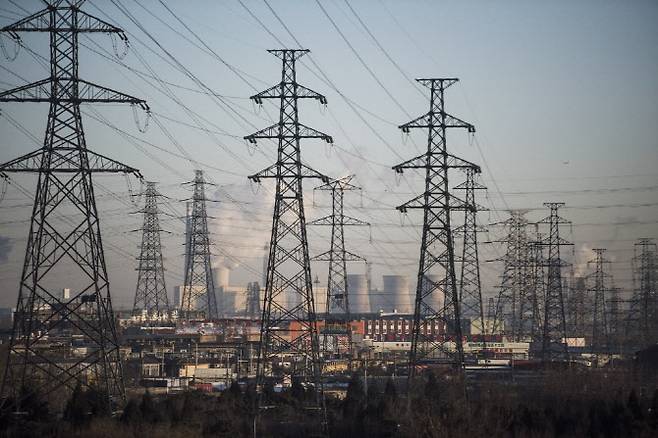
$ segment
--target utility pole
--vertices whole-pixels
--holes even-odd
[[[200,317],[207,319],[218,318],[218,313],[215,290],[210,257],[211,255],[205,192],[206,181],[202,170],[195,170],[195,180],[187,183],[193,185],[193,194],[186,239],[187,243],[186,254],[187,263],[185,270],[183,294],[181,308],[181,317],[188,320]]]
[[[280,101],[280,117],[279,122],[244,138],[253,144],[258,139],[276,139],[278,143],[277,162],[249,178],[257,183],[266,178],[276,179],[276,188],[263,311],[258,352],[257,385],[260,391],[258,406],[262,407],[263,399],[262,389],[268,374],[273,374],[276,379],[312,383],[315,392],[314,407],[321,410],[325,418],[324,401],[321,378],[322,366],[319,343],[316,312],[312,284],[303,197],[302,182],[303,178],[319,178],[326,183],[330,181],[327,177],[302,163],[301,158],[300,139],[317,138],[332,144],[332,137],[300,123],[298,116],[298,99],[314,99],[326,105],[324,96],[297,83],[295,62],[310,50],[294,49],[268,50],[282,61],[281,80],[278,84],[251,97],[259,105],[265,99],[275,99]],[[287,367],[270,368],[269,362],[284,354],[304,359]],[[286,300],[286,294],[299,299],[298,304],[289,304],[291,300]]]
[[[125,42],[126,37],[122,30],[80,10],[83,0],[46,1],[46,8],[0,30],[18,41],[20,32],[48,32],[50,36],[50,77],[33,83],[0,93],[0,102],[46,102],[51,104],[43,148],[0,165],[0,173],[21,172],[39,173],[12,334],[2,388],[3,399],[11,397],[15,404],[8,408],[18,410],[27,395],[25,387],[45,397],[63,389],[71,390],[79,383],[88,388],[94,387],[104,395],[108,408],[125,399],[125,394],[119,350],[100,229],[100,220],[95,201],[92,174],[99,172],[133,174],[141,178],[138,170],[87,149],[80,111],[80,103],[127,103],[149,109],[143,100],[80,79],[78,72],[78,38],[81,33],[96,32],[115,34]],[[84,357],[71,361],[61,360],[70,354],[70,346],[43,348],[44,341],[72,333],[81,336],[88,347]],[[60,294],[63,280],[72,292],[69,299]]]
[[[507,244],[506,252],[502,259],[504,265],[494,321],[494,333],[501,330],[517,342],[530,330],[527,326],[528,313],[533,312],[530,302],[531,295],[528,289],[528,276],[529,260],[527,231],[528,221],[525,217],[527,210],[511,210],[509,219],[503,222],[507,230],[507,234],[505,238],[499,241]]]
[[[568,359],[567,334],[562,272],[562,267],[566,266],[560,255],[560,247],[573,244],[560,237],[559,225],[571,223],[558,215],[558,209],[566,204],[559,202],[544,203],[550,210],[550,215],[539,222],[549,226],[549,235],[538,244],[548,247],[548,257],[545,263],[547,270],[547,279],[545,296],[542,341],[542,361],[551,361],[557,359]]]
[[[462,259],[459,287],[459,301],[461,305],[461,316],[470,320],[474,318],[479,319],[480,332],[483,337],[486,333],[484,319],[484,313],[482,297],[480,272],[477,234],[486,230],[477,225],[477,212],[482,210],[475,201],[475,190],[486,190],[485,186],[476,181],[476,175],[480,173],[480,168],[465,168],[466,180],[454,189],[465,190],[465,203],[473,208],[465,209],[465,217],[463,226],[457,228],[457,232],[461,232],[463,236]]]
[[[610,347],[609,338],[609,329],[606,312],[606,295],[610,290],[606,281],[612,276],[606,272],[604,265],[611,263],[604,258],[605,249],[597,248],[593,250],[595,254],[595,259],[588,262],[595,265],[595,271],[587,277],[595,284],[587,290],[594,294],[592,313],[592,327],[591,352],[598,355],[602,349],[606,349]]]
[[[628,316],[627,331],[636,347],[644,348],[657,342],[658,338],[658,298],[656,272],[658,266],[656,262],[656,244],[653,239],[642,238],[634,245],[635,253],[632,261],[634,274],[633,279],[634,291],[630,303]]]
[[[139,257],[138,276],[133,309],[133,315],[141,315],[145,310],[147,321],[151,322],[169,318],[168,312],[170,311],[164,274],[164,269],[161,245],[161,231],[159,219],[158,197],[162,196],[157,190],[155,182],[147,182],[145,193],[145,200],[144,207],[141,211],[143,215],[142,238],[141,248]]]
[[[430,110],[425,114],[399,127],[405,133],[417,128],[428,129],[427,152],[392,168],[399,174],[406,169],[423,169],[425,173],[425,189],[423,193],[397,208],[403,214],[409,209],[422,209],[424,214],[412,333],[412,339],[409,360],[409,378],[415,377],[417,366],[423,362],[448,360],[460,368],[463,364],[463,348],[459,299],[455,267],[455,256],[451,212],[474,208],[449,192],[448,173],[449,168],[479,168],[474,164],[448,153],[445,131],[449,128],[466,128],[470,133],[475,132],[474,126],[445,112],[444,105],[444,91],[459,80],[455,78],[438,78],[434,79],[416,79],[419,83],[430,89]],[[445,324],[445,334],[430,335],[420,327],[436,321]],[[435,282],[429,279],[435,269],[442,271],[435,274],[445,276],[443,282]],[[443,306],[436,305],[440,301],[445,301]]]
[[[325,332],[323,340],[325,355],[328,351],[327,334],[339,334],[347,336],[349,348],[347,355],[351,361],[352,355],[352,336],[350,320],[349,295],[347,277],[347,262],[361,261],[365,262],[364,258],[345,249],[344,226],[369,226],[369,223],[344,214],[344,197],[345,191],[362,190],[351,182],[354,176],[352,175],[336,180],[331,180],[313,190],[330,191],[332,198],[332,214],[312,221],[308,225],[331,226],[331,246],[329,250],[312,258],[313,261],[329,261],[329,267],[325,313]],[[338,353],[338,341],[334,351]]]

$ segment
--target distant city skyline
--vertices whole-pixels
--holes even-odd
[[[201,168],[217,186],[209,210],[216,265],[232,268],[231,286],[246,286],[249,281],[261,281],[265,243],[269,240],[274,189],[268,182],[257,188],[245,178],[272,162],[276,147],[264,141],[254,149],[241,138],[276,118],[278,109],[267,104],[260,110],[247,100],[251,94],[279,80],[280,65],[265,49],[298,46],[277,16],[312,55],[300,64],[297,81],[328,96],[328,105],[302,104],[301,121],[335,137],[334,147],[308,140],[302,144],[302,160],[334,178],[354,174],[364,196],[346,199],[346,211],[372,223],[372,229],[347,230],[347,246],[373,262],[373,281],[381,288],[381,275],[406,275],[416,283],[421,217],[413,212],[403,217],[393,208],[421,192],[424,175],[408,171],[399,182],[390,167],[426,148],[424,134],[402,135],[397,126],[428,110],[426,93],[412,82],[415,77],[459,77],[461,81],[446,92],[447,111],[477,126],[474,138],[460,132],[448,137],[448,149],[482,166],[482,181],[490,190],[477,201],[489,210],[479,214],[481,225],[503,221],[509,208],[529,209],[528,219],[535,221],[547,216],[543,201],[565,201],[561,215],[574,222],[563,230],[575,246],[565,254],[577,276],[585,273],[595,247],[608,248],[617,286],[630,287],[633,244],[640,237],[658,237],[658,43],[658,4],[651,1],[522,2],[388,1],[329,2],[249,1],[166,3],[175,17],[159,2],[89,1],[82,8],[127,30],[131,44],[125,57],[118,60],[108,35],[81,35],[80,77],[146,99],[153,113],[147,133],[140,133],[133,118],[144,124],[144,113],[117,106],[84,105],[83,114],[88,148],[139,168],[146,180],[159,182],[159,189],[166,197],[161,226],[173,233],[163,236],[168,294],[182,284],[185,198],[190,194],[179,184],[193,178],[195,169]],[[130,196],[141,189],[134,179],[130,191],[121,176],[99,176],[94,179],[113,299],[117,308],[131,308],[135,290],[139,234],[139,200]],[[0,307],[14,307],[16,302],[36,179],[35,175],[14,175],[0,206]],[[0,163],[36,149],[43,141],[47,112],[46,104],[0,104]],[[48,56],[47,37],[23,34],[24,47],[13,62],[0,59],[0,89],[4,90],[47,77],[42,58]],[[481,267],[486,297],[493,295],[502,267],[492,261],[505,251],[501,244],[485,243],[502,237],[502,230],[491,225],[481,237]],[[2,2],[0,27],[11,23],[43,7],[39,1]],[[329,195],[312,191],[313,181],[304,181],[307,220],[328,214]],[[311,255],[328,250],[326,230],[309,230]],[[313,276],[326,283],[326,263],[313,263]],[[363,263],[351,263],[347,272],[365,273]],[[13,42],[2,36],[7,55],[13,55]],[[455,172],[451,187],[462,181]]]

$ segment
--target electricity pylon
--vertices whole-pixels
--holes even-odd
[[[626,340],[623,335],[624,326],[621,314],[621,306],[622,301],[619,296],[620,292],[620,287],[611,286],[606,301],[607,306],[606,310],[607,314],[608,330],[609,333],[608,338],[610,342],[609,349],[615,352],[621,353],[623,344]]]
[[[146,189],[144,193],[145,200],[143,209],[141,210],[143,214],[142,239],[139,258],[138,277],[134,301],[133,314],[141,317],[145,311],[146,321],[158,321],[169,318],[169,304],[164,273],[164,268],[161,244],[161,231],[159,219],[158,197],[162,196],[157,190],[155,182],[147,182]]]
[[[611,275],[605,271],[605,265],[611,262],[604,258],[605,249],[597,248],[593,250],[596,256],[595,259],[588,262],[595,265],[595,271],[587,277],[593,284],[587,291],[594,294],[593,300],[592,315],[591,349],[592,353],[598,353],[603,349],[609,348],[609,328],[607,319],[606,304],[606,296],[610,291],[607,280],[611,279]]]
[[[83,0],[46,1],[46,8],[0,30],[18,41],[20,32],[48,32],[50,36],[50,77],[33,83],[0,93],[0,102],[48,102],[50,106],[44,144],[39,150],[0,165],[0,173],[21,172],[39,173],[12,334],[2,388],[2,395],[13,399],[13,409],[19,409],[27,390],[47,396],[64,388],[72,389],[79,383],[86,387],[100,390],[109,406],[125,398],[120,357],[100,229],[100,221],[94,195],[92,172],[123,173],[141,176],[136,169],[87,149],[80,111],[80,103],[128,103],[149,110],[144,100],[80,79],[78,72],[78,38],[81,33],[100,32],[119,35],[122,40],[127,40],[122,30],[80,10]],[[71,359],[71,333],[83,342],[87,350],[82,356]],[[43,343],[51,339],[64,339],[46,348]],[[65,287],[71,290],[69,298],[59,292]]]
[[[310,51],[303,49],[268,50],[282,61],[282,74],[280,83],[251,97],[258,105],[265,99],[275,99],[280,101],[280,118],[278,123],[245,137],[249,142],[256,143],[257,139],[276,139],[278,143],[277,163],[249,177],[254,183],[266,178],[275,178],[276,188],[263,311],[258,352],[257,385],[262,389],[268,374],[279,380],[288,378],[295,381],[312,383],[315,393],[315,407],[320,408],[325,405],[321,383],[321,362],[316,313],[312,284],[303,197],[302,182],[303,178],[319,178],[326,183],[330,179],[301,162],[300,139],[317,138],[332,144],[332,137],[300,123],[298,116],[298,99],[314,99],[326,105],[324,96],[297,83],[295,63],[297,59]],[[289,355],[295,358],[289,366],[267,368],[270,361],[283,355]],[[257,403],[262,406],[263,400],[262,391]]]
[[[474,126],[445,112],[444,105],[444,91],[459,80],[455,78],[417,79],[417,81],[430,89],[430,110],[425,114],[399,127],[405,134],[411,129],[421,128],[428,129],[427,152],[392,168],[399,174],[406,169],[423,169],[425,173],[425,188],[424,193],[396,208],[403,213],[410,209],[422,209],[424,213],[423,228],[412,331],[412,339],[409,360],[409,378],[415,377],[417,366],[427,361],[447,360],[461,367],[463,363],[463,349],[459,299],[455,267],[455,256],[451,212],[474,208],[449,192],[448,173],[449,168],[478,168],[474,164],[448,153],[446,139],[446,129],[451,128],[464,128],[471,132],[475,131]],[[446,333],[439,335],[429,335],[420,327],[437,321],[445,325]],[[434,273],[445,279],[438,282],[430,280],[432,274],[437,268],[440,272]]]
[[[529,244],[528,251],[530,255],[529,289],[531,300],[531,307],[530,338],[535,345],[540,345],[543,331],[543,315],[542,311],[544,307],[546,286],[544,266],[545,265],[543,245],[541,243],[543,237],[542,233],[536,232],[534,240],[529,240]]]
[[[261,313],[260,302],[260,290],[261,288],[259,282],[249,282],[247,288],[246,294],[245,311],[245,316],[253,318],[259,318]]]
[[[563,286],[562,267],[567,266],[560,256],[560,247],[573,244],[560,237],[559,225],[571,223],[558,215],[558,209],[566,204],[559,202],[544,203],[550,210],[550,215],[539,222],[549,226],[549,235],[538,243],[548,248],[548,254],[545,263],[547,278],[545,293],[541,357],[543,361],[550,361],[556,359],[568,359],[567,332]]]
[[[454,188],[465,191],[465,203],[473,209],[465,209],[465,215],[464,224],[455,230],[462,233],[463,239],[461,272],[459,284],[459,301],[461,305],[461,317],[470,319],[474,318],[479,319],[480,333],[485,336],[484,311],[482,297],[480,271],[477,234],[486,230],[477,225],[477,212],[484,209],[478,206],[475,200],[475,190],[486,190],[485,186],[476,181],[476,175],[480,173],[480,168],[465,168],[466,180]]]
[[[527,332],[528,314],[532,312],[531,295],[528,285],[529,256],[527,231],[528,221],[525,217],[526,210],[511,210],[509,219],[502,223],[507,231],[505,238],[499,241],[507,244],[506,252],[502,258],[503,264],[503,272],[496,307],[496,314],[493,325],[493,332],[496,333],[501,330],[513,339],[517,341]]]
[[[313,261],[329,261],[329,268],[325,312],[325,333],[323,337],[324,352],[328,352],[328,334],[335,334],[348,335],[348,357],[352,358],[352,334],[350,320],[349,295],[347,277],[347,262],[361,261],[366,262],[364,258],[345,249],[344,226],[369,226],[369,223],[344,214],[344,191],[362,190],[351,183],[353,175],[339,179],[331,181],[315,188],[315,190],[330,191],[332,196],[332,214],[312,221],[308,225],[331,226],[331,246],[329,250],[312,258]],[[338,353],[338,342],[336,342],[333,349]]]
[[[656,260],[657,255],[656,244],[653,239],[642,238],[634,245],[635,253],[632,261],[633,265],[633,282],[634,290],[631,298],[627,322],[627,331],[636,347],[645,347],[656,343],[658,339],[658,297],[656,271],[658,267]]]
[[[187,264],[185,268],[184,284],[181,308],[181,316],[184,320],[197,318],[212,319],[218,317],[218,313],[214,283],[212,272],[210,242],[208,227],[208,219],[206,207],[205,185],[207,184],[202,170],[195,170],[195,180],[188,183],[193,185],[193,191],[191,211],[189,212],[186,241],[186,256]]]

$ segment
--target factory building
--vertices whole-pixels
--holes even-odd
[[[395,341],[402,342],[411,342],[411,331],[413,320],[413,313],[382,313],[376,316],[367,317],[363,320],[365,332],[364,339],[380,342],[391,342]],[[420,330],[421,334],[431,339],[439,340],[445,332],[445,322],[440,320],[428,320],[421,325]]]

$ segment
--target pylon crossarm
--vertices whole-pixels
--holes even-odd
[[[312,257],[311,256],[311,261],[330,261],[331,259],[331,250],[329,250]]]
[[[359,190],[362,188],[355,185],[350,182],[354,177],[354,175],[350,175],[339,179],[333,179],[326,183],[320,186],[314,188],[314,190],[329,191],[340,190],[342,191]]]
[[[432,157],[438,157],[441,155],[445,155],[447,159],[447,167],[455,169],[464,169],[475,168],[478,174],[480,171],[480,167],[472,162],[463,159],[451,154],[443,153],[437,151],[437,152],[424,153],[418,156],[392,167],[392,169],[398,173],[403,173],[403,169],[423,169],[434,166],[428,164],[428,155]]]
[[[276,178],[277,174],[278,164],[274,164],[252,175],[249,175],[248,178],[249,179],[256,183],[260,183],[260,180],[264,178]]]
[[[82,80],[56,79],[46,79],[40,81],[0,93],[0,102],[50,102],[54,97],[52,94],[52,83],[59,85],[57,98],[59,102],[68,103],[123,103],[138,104],[143,109],[148,111],[148,106],[143,99],[137,98],[118,91]],[[79,84],[78,88],[71,86],[75,81]]]
[[[472,186],[467,183],[469,182],[465,181],[453,187],[454,190],[470,190],[487,189],[487,187],[479,183],[475,182],[472,183]]]
[[[308,53],[310,53],[310,49],[268,49],[267,52],[272,54],[282,60],[286,60],[286,54],[293,53],[292,60],[296,60]]]
[[[332,216],[326,216],[311,221],[306,224],[309,225],[318,225],[329,226],[333,225],[334,221]]]
[[[50,94],[50,89],[51,79],[48,78],[6,91],[0,92],[0,102],[17,102],[34,101],[43,102],[48,101]],[[43,96],[48,96],[48,98],[44,98]]]
[[[459,78],[416,78],[415,80],[422,85],[429,88],[436,87],[437,82],[438,83],[442,84],[442,89],[444,90],[456,83],[459,82]]]
[[[566,239],[559,237],[561,238],[556,239],[554,238],[551,240],[550,236],[549,236],[537,242],[538,245],[546,246],[550,245],[554,245],[565,246],[573,245],[573,243],[566,240]]]
[[[50,14],[52,10],[66,13],[73,8],[68,7],[56,7],[48,8],[33,14],[10,25],[1,28],[0,32],[50,32],[55,30],[52,26]],[[57,27],[56,30],[63,32],[89,32],[112,33],[120,34],[123,40],[127,39],[122,29],[116,27],[96,17],[77,9],[76,11],[77,19],[76,27]]]
[[[431,111],[397,127],[406,133],[411,129],[420,128],[432,128],[436,127],[455,128],[466,128],[469,133],[475,133],[475,126],[447,113],[438,113]],[[437,120],[437,116],[439,116],[440,120]]]
[[[346,226],[369,226],[372,225],[368,222],[355,218],[345,215],[343,215],[343,225]]]
[[[354,262],[365,261],[367,260],[363,257],[346,250],[344,259],[348,262]]]
[[[423,168],[427,167],[427,154],[425,153],[392,167],[393,170],[397,173],[403,173],[403,169],[414,169]]]
[[[139,170],[121,163],[97,153],[87,150],[86,153],[88,160],[88,167],[82,169],[94,172],[126,173],[135,175],[138,179],[143,179]],[[52,155],[48,169],[53,172],[79,172],[81,169],[79,157],[80,150],[76,148],[57,148],[50,151]],[[47,149],[40,149],[0,165],[0,171],[7,172],[38,172],[43,170],[42,158]]]
[[[329,143],[333,143],[333,138],[328,135],[302,124],[279,124],[277,123],[245,137],[243,138],[251,143],[255,144],[257,139],[286,139],[313,138],[321,139]]]
[[[425,128],[430,126],[432,119],[432,111],[422,115],[402,125],[399,125],[398,128],[402,130],[404,133],[408,133],[410,129],[419,128]]]
[[[406,213],[408,209],[425,209],[425,195],[424,193],[417,196],[411,200],[404,203],[395,208],[402,213]]]
[[[396,209],[403,213],[404,213],[409,209],[422,209],[426,208],[425,199],[426,194],[422,193],[411,200],[403,204],[396,207]],[[453,195],[445,195],[448,199],[448,205],[447,207],[451,210],[455,211],[474,210],[473,206],[468,205],[466,202]],[[432,194],[427,195],[431,198]],[[428,208],[432,208],[431,204]]]
[[[470,133],[475,133],[476,131],[475,126],[458,118],[447,113],[443,113],[445,120],[445,128],[465,128]]]
[[[326,183],[331,179],[329,177],[302,163],[301,168],[302,172],[301,177],[304,178],[317,178],[321,179],[321,180]]]
[[[287,90],[291,89],[291,83],[279,83],[257,94],[250,96],[250,99],[254,100],[256,103],[261,104],[263,99],[298,98],[310,98],[319,100],[321,104],[326,104],[327,100],[325,96],[299,84],[296,84],[295,93],[285,93],[281,94],[281,89]]]
[[[19,37],[13,33],[15,32],[46,31],[50,29],[50,12],[48,9],[44,9],[20,20],[12,24],[0,28],[0,32],[10,32],[15,39]]]
[[[448,197],[449,205],[449,209],[453,211],[466,211],[464,210],[472,211],[476,210],[474,206],[457,197],[453,195],[449,194]]]

